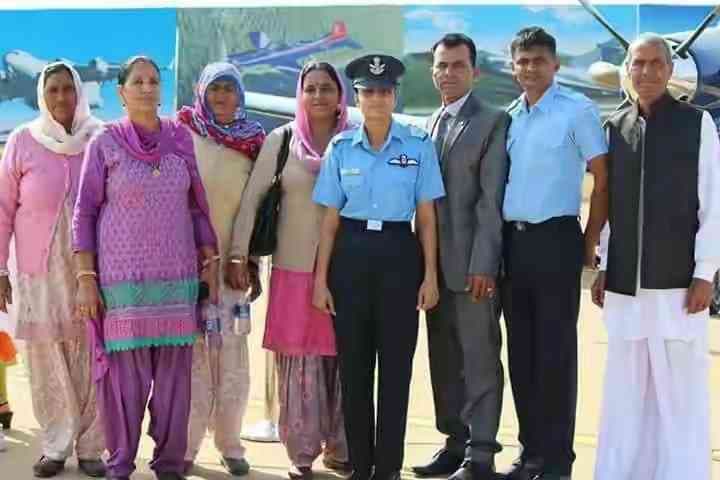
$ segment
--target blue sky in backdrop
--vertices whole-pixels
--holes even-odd
[[[560,52],[574,55],[586,53],[594,48],[597,43],[606,41],[611,37],[603,27],[580,6],[551,6],[521,5],[498,6],[490,5],[477,5],[473,6],[413,6],[405,7],[405,47],[406,53],[425,51],[445,32],[460,31],[472,36],[480,49],[496,53],[506,52],[514,33],[524,27],[532,25],[540,25],[557,37]],[[608,6],[599,8],[603,14],[624,36],[633,37],[637,30],[637,6]]]
[[[143,9],[133,10],[92,11],[88,10],[44,11],[0,11],[0,23],[2,30],[0,37],[0,60],[9,50],[24,50],[38,59],[51,60],[62,58],[83,65],[97,56],[112,64],[119,63],[136,54],[150,55],[161,67],[167,67],[174,63],[176,34],[176,9]],[[38,112],[28,107],[22,100],[0,101],[0,130],[34,118]],[[116,80],[102,83],[100,93],[104,104],[102,109],[95,110],[95,114],[104,119],[118,118],[123,114],[116,92]],[[162,113],[172,113],[175,95],[175,70],[163,69],[162,74]],[[0,63],[0,69],[5,69],[5,65]]]

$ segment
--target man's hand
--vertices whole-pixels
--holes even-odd
[[[604,304],[605,294],[605,286],[606,284],[605,271],[600,271],[597,275],[593,284],[591,288],[592,302],[599,307],[603,308]]]
[[[476,303],[485,298],[491,298],[495,296],[496,290],[496,285],[495,278],[487,275],[469,275],[467,279],[465,291],[470,293],[472,301]]]
[[[688,288],[685,306],[688,313],[691,314],[698,313],[708,309],[712,301],[713,287],[712,283],[702,279],[697,278],[693,278],[690,287]]]

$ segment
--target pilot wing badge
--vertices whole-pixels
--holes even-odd
[[[399,166],[402,168],[406,168],[410,166],[418,166],[419,164],[418,160],[413,158],[408,157],[406,154],[402,154],[397,157],[391,158],[388,162],[389,165]]]
[[[375,57],[373,58],[373,62],[370,64],[369,69],[372,74],[376,76],[382,75],[385,71],[386,67],[386,65],[382,63],[380,57]]]

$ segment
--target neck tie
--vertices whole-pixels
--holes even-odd
[[[435,145],[439,160],[441,159],[442,152],[445,140],[447,135],[450,122],[452,118],[451,114],[444,110],[436,126],[435,133],[433,139]]]

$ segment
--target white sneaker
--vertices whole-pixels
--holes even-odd
[[[7,450],[7,446],[4,434],[3,433],[1,428],[0,431],[0,452]]]
[[[241,433],[241,438],[245,440],[259,442],[265,442],[270,443],[279,442],[278,428],[274,423],[268,420],[263,420],[245,429]]]

